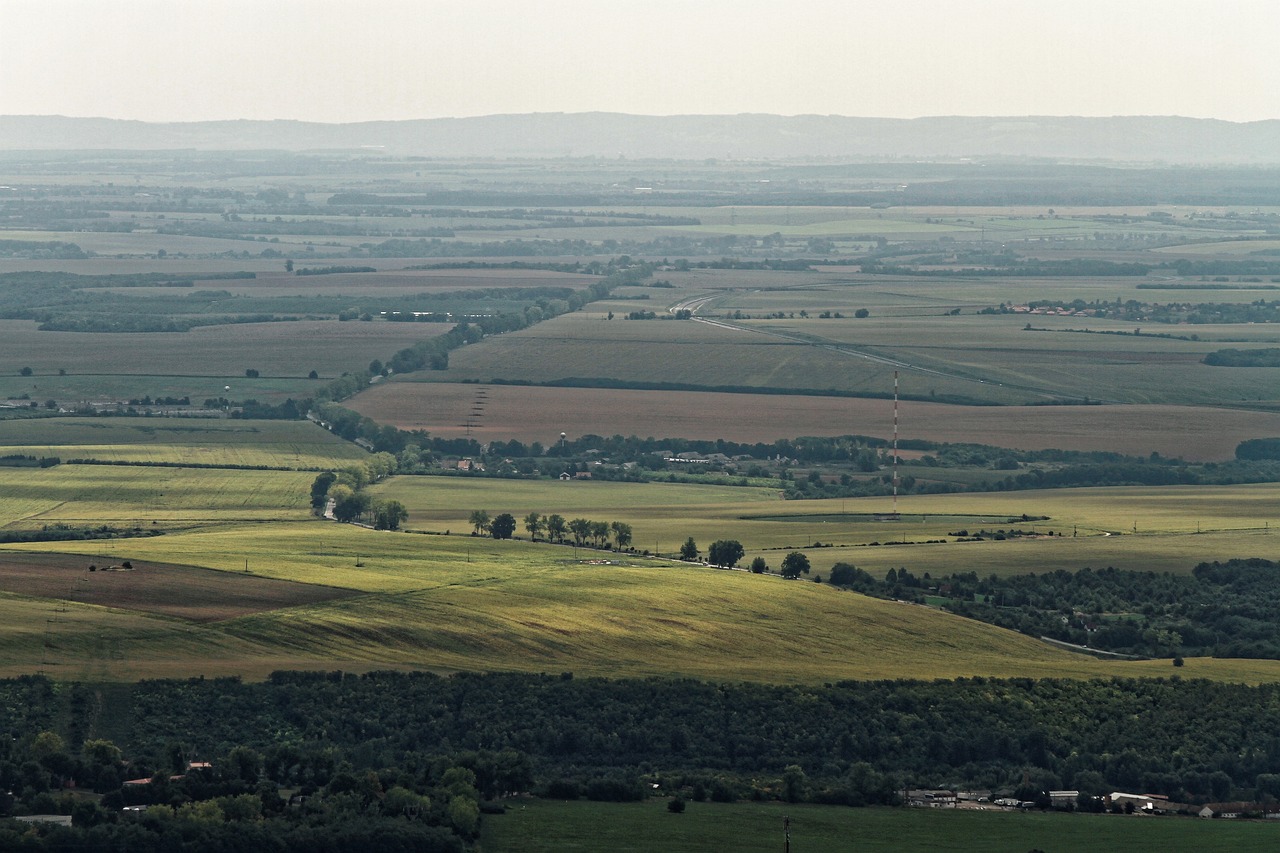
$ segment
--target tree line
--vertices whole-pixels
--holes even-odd
[[[1164,795],[1178,802],[1280,799],[1280,734],[1261,724],[1280,703],[1280,684],[1249,686],[1177,678],[1076,680],[963,678],[949,681],[848,681],[823,685],[716,684],[684,679],[613,680],[562,675],[382,673],[357,676],[339,673],[276,673],[260,684],[230,679],[144,682],[116,687],[118,741],[106,744],[90,735],[95,692],[87,686],[31,677],[0,682],[0,725],[14,735],[0,743],[0,784],[14,792],[14,810],[73,810],[74,801],[58,793],[70,777],[111,797],[80,816],[85,823],[120,820],[108,810],[136,800],[158,802],[176,809],[213,799],[221,826],[234,814],[279,815],[272,791],[290,786],[316,798],[315,811],[283,811],[283,821],[384,816],[401,797],[465,838],[475,823],[452,815],[452,800],[467,817],[484,801],[516,791],[622,799],[655,783],[666,793],[722,799],[791,799],[852,805],[895,802],[901,787],[958,787],[1025,792],[1072,789],[1091,795],[1126,789]],[[170,781],[190,757],[212,762],[211,776]],[[121,782],[139,776],[156,780],[126,794]]]
[[[881,580],[846,562],[833,565],[828,582],[879,597],[919,601],[942,599],[942,607],[963,616],[1038,637],[1043,636],[1104,651],[1147,657],[1212,656],[1216,657],[1280,659],[1280,563],[1258,558],[1200,563],[1189,575],[1104,568],[980,578],[975,572],[919,577],[905,568],[890,569]]]

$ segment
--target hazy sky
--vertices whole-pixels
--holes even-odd
[[[166,121],[291,118],[331,122],[535,112],[613,111],[640,114],[759,113],[910,117],[929,115],[1179,115],[1245,121],[1280,117],[1280,0],[629,0],[0,0],[0,114],[58,114]]]

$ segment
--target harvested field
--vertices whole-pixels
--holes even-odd
[[[54,553],[24,553],[0,551],[0,590],[21,595],[65,600],[201,622],[214,622],[282,608],[320,603],[359,594],[354,590],[280,580],[188,566],[131,560],[129,569],[109,559],[100,560],[82,555]],[[98,571],[87,570],[92,563]]]
[[[586,434],[765,442],[798,436],[855,434],[889,438],[893,434],[891,401],[847,398],[691,392],[392,382],[367,390],[347,405],[374,420],[407,429],[425,429],[437,436],[554,443],[563,431],[574,437]],[[1260,436],[1280,436],[1280,414],[1214,408],[1151,405],[988,407],[905,402],[900,404],[901,437],[951,442],[972,442],[1019,449],[1107,450],[1137,455],[1159,454],[1199,461],[1230,459],[1239,441]],[[482,416],[472,416],[479,389],[486,391]]]
[[[23,353],[23,363],[34,369],[37,383],[43,378],[46,391],[56,388],[57,377],[46,376],[64,368],[71,374],[187,375],[243,378],[246,368],[259,369],[263,377],[284,376],[305,377],[313,368],[326,378],[365,364],[373,358],[386,358],[398,350],[449,330],[448,324],[348,322],[332,320],[304,320],[288,322],[257,323],[199,327],[183,333],[136,333],[90,334],[74,332],[38,331],[31,321],[0,321],[0,330],[10,351]]]

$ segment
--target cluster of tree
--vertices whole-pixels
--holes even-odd
[[[126,538],[162,535],[163,531],[142,527],[124,528],[107,525],[101,525],[90,527],[77,527],[60,523],[42,525],[40,529],[20,530],[9,530],[0,532],[0,543],[67,541]]]
[[[26,319],[37,320],[39,330],[48,331],[107,333],[184,332],[202,326],[297,321],[300,317],[260,313],[247,314],[176,317],[121,313],[101,314],[51,310],[27,312]]]
[[[365,462],[339,470],[323,472],[316,477],[311,487],[310,502],[315,514],[322,514],[331,501],[333,516],[337,521],[348,523],[367,523],[380,530],[398,530],[408,517],[407,509],[399,500],[375,500],[364,491],[364,487],[396,472],[396,458],[386,453],[375,453]]]
[[[103,811],[134,797],[175,806],[249,794],[261,797],[262,816],[274,815],[273,786],[300,786],[324,810],[334,797],[357,793],[354,809],[380,815],[397,786],[430,802],[398,796],[463,834],[474,823],[450,819],[451,783],[466,780],[471,805],[515,791],[619,799],[633,796],[639,780],[710,799],[769,798],[850,804],[892,803],[903,785],[1013,790],[1028,779],[1035,790],[1076,789],[1090,795],[1133,789],[1185,802],[1280,798],[1280,735],[1260,724],[1280,702],[1280,688],[1179,679],[880,681],[797,686],[705,683],[686,679],[613,680],[512,674],[438,676],[386,672],[365,674],[275,673],[263,684],[231,680],[147,681],[115,688],[114,700],[123,703],[116,744],[104,744],[87,734],[94,693],[87,687],[32,678],[0,682],[0,724],[15,737],[0,744],[0,781],[24,810],[71,808],[56,793],[66,777],[111,794],[126,776],[118,755],[129,756],[128,776],[162,778],[103,802]],[[213,760],[212,773],[168,781],[190,754]],[[220,815],[254,813],[257,801],[220,802]],[[81,820],[103,820],[96,810]]]
[[[523,519],[523,525],[533,542],[541,539],[562,545],[571,539],[574,545],[608,548],[611,538],[617,550],[627,550],[631,545],[633,536],[631,524],[617,521],[609,522],[578,518],[566,520],[561,514],[542,514],[530,511]],[[468,518],[473,528],[473,536],[490,535],[497,539],[510,539],[516,530],[517,520],[509,513],[501,513],[491,518],[486,510],[474,510]]]
[[[377,272],[376,268],[369,266],[326,266],[324,267],[301,267],[294,270],[294,274],[298,276],[330,275],[335,274],[373,273]]]
[[[882,580],[844,562],[833,565],[828,582],[870,595],[918,601],[941,597],[945,608],[961,615],[1035,636],[1043,636],[1104,651],[1148,657],[1203,656],[1280,659],[1280,564],[1258,559],[1199,564],[1190,575],[1106,569],[979,578],[975,572],[918,577],[905,568],[890,569]]]
[[[1118,298],[1113,301],[1101,300],[1037,300],[1027,303],[1031,309],[1047,309],[1062,312],[1082,312],[1095,317],[1137,322],[1142,321],[1170,324],[1234,324],[1280,322],[1280,300],[1269,302],[1261,300],[1245,303],[1234,302],[1218,303],[1167,302],[1159,303],[1143,302],[1131,299],[1123,301]],[[1010,313],[1013,307],[1003,302],[1000,307],[983,309],[978,313]]]
[[[1280,262],[1263,258],[1221,259],[1207,259],[1199,260],[1188,258],[1179,258],[1168,265],[1182,277],[1228,275],[1247,276],[1280,275]]]
[[[61,463],[61,457],[37,457],[32,455],[18,454],[6,454],[0,457],[0,467],[22,467],[45,468],[55,467]]]
[[[1011,277],[1131,277],[1148,275],[1152,269],[1150,265],[1131,262],[1127,263],[1085,258],[1062,260],[1042,260],[1027,258],[1011,254],[1001,260],[998,265],[979,267],[946,268],[940,269],[931,265],[922,266],[884,263],[880,260],[866,260],[861,265],[861,271],[866,274],[929,276],[951,277],[956,276]]]
[[[1202,358],[1202,363],[1212,366],[1243,367],[1280,367],[1280,348],[1237,349],[1227,348],[1208,353]]]
[[[1260,438],[1246,440],[1240,443],[1235,450],[1235,458],[1242,461],[1275,460],[1280,460],[1280,438]]]

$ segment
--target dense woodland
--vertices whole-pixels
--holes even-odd
[[[455,850],[476,832],[482,804],[517,792],[611,800],[639,799],[653,793],[696,799],[775,799],[854,805],[897,802],[903,786],[960,786],[1013,793],[1028,800],[1049,789],[1077,789],[1087,795],[1138,789],[1183,802],[1280,797],[1280,738],[1269,723],[1280,703],[1280,688],[1169,679],[1089,681],[972,678],[948,682],[855,682],[799,687],[657,679],[620,681],[559,675],[373,673],[359,676],[336,673],[276,673],[265,683],[246,684],[234,679],[163,681],[96,687],[28,677],[0,683],[0,725],[13,736],[0,741],[0,787],[14,791],[6,806],[16,812],[72,813],[74,830],[41,829],[51,850],[68,843],[128,843],[129,849],[164,849],[176,836],[207,849],[304,849],[322,834],[333,851],[376,842],[397,849]],[[109,809],[133,803],[168,806],[135,818]],[[105,795],[99,805],[71,793],[71,781]],[[126,778],[152,778],[151,783],[121,787]],[[186,770],[188,761],[211,762],[210,769]]]
[[[1190,575],[1131,571],[1112,568],[980,578],[973,572],[921,578],[904,569],[891,569],[882,580],[841,562],[830,571],[829,582],[873,595],[921,601],[931,600],[958,614],[1038,637],[1043,636],[1104,651],[1151,657],[1199,656],[1280,659],[1280,563],[1257,559],[1199,564]],[[1025,528],[1015,526],[993,530],[955,531],[970,540],[1014,538],[1033,534]]]

